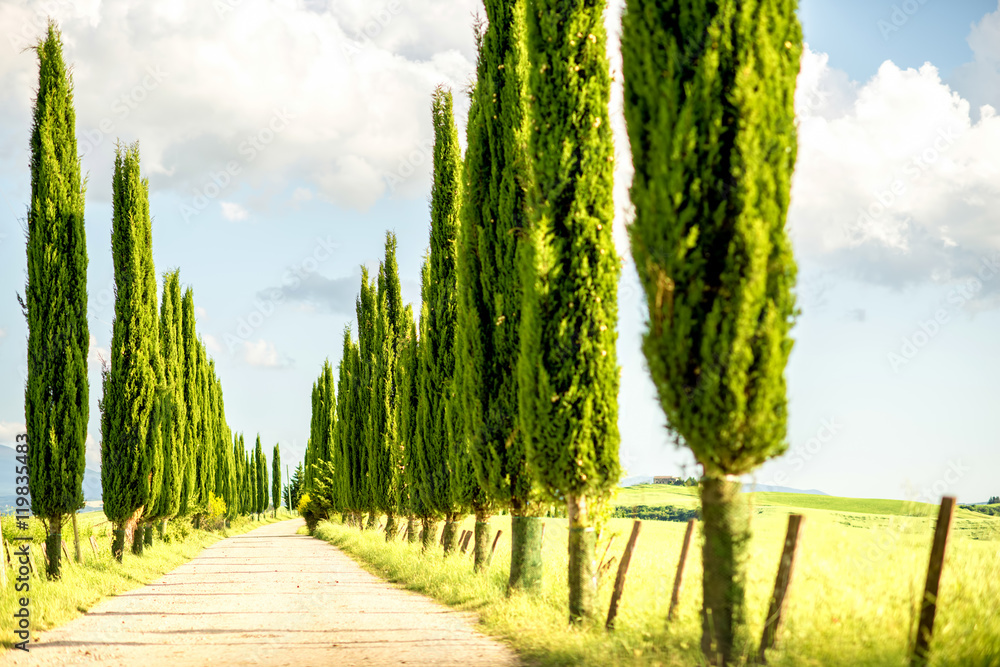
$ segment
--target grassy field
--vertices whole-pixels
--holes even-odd
[[[743,639],[746,654],[757,646],[780,554],[788,513],[793,509],[807,515],[795,576],[778,645],[768,656],[770,666],[906,666],[919,598],[926,572],[934,520],[894,501],[857,501],[819,496],[793,496],[825,501],[823,508],[797,507],[780,494],[757,494],[754,503],[748,574],[748,637]],[[607,633],[600,622],[583,629],[566,628],[566,521],[548,518],[544,545],[545,581],[540,591],[507,599],[504,593],[509,564],[509,518],[494,517],[491,529],[505,531],[489,574],[474,576],[470,555],[443,556],[439,548],[425,555],[414,545],[390,542],[377,532],[362,533],[336,523],[322,523],[316,535],[341,547],[374,573],[459,608],[478,611],[485,631],[506,639],[532,665],[700,665],[700,552],[697,547],[686,571],[679,618],[668,626],[665,619],[685,524],[673,522],[644,521],[614,633]],[[969,513],[957,518],[944,573],[933,647],[932,666],[1000,667],[1000,529],[1000,519]],[[649,487],[624,491],[617,504],[644,503],[695,501],[695,489]],[[611,519],[598,546],[598,558],[611,535],[617,535],[609,553],[619,556],[632,523],[628,520]],[[600,610],[606,615],[615,568],[600,581]],[[889,509],[889,515],[870,512],[879,506]],[[471,519],[462,527],[472,529]]]
[[[209,532],[174,522],[168,525],[166,542],[155,538],[153,547],[147,547],[143,556],[137,557],[126,550],[122,564],[112,559],[110,528],[102,512],[90,512],[78,516],[83,559],[81,564],[63,559],[63,578],[57,582],[50,582],[43,576],[29,575],[32,640],[36,639],[36,633],[65,623],[79,616],[103,599],[147,584],[196,556],[206,547],[225,537],[243,533],[266,524],[291,518],[287,511],[279,510],[277,519],[251,520],[241,516],[226,532]],[[0,593],[0,647],[7,649],[13,646],[13,613],[16,608],[16,600],[25,593],[15,593],[12,570],[8,569],[8,583]],[[43,543],[44,535],[41,522],[33,519],[31,528],[34,539],[31,549],[37,567],[44,571]],[[24,533],[14,531],[10,515],[3,517],[4,537]],[[71,524],[62,529],[71,557],[74,553]],[[98,555],[96,559],[89,541],[90,534],[98,541]]]

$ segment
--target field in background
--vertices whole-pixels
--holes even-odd
[[[907,666],[917,607],[926,573],[936,507],[885,500],[864,500],[793,494],[758,494],[754,501],[748,575],[748,651],[758,644],[782,546],[788,514],[793,511],[807,515],[794,578],[777,648],[769,654],[769,665]],[[538,594],[504,597],[509,564],[509,516],[492,518],[492,532],[505,531],[488,575],[473,576],[470,555],[422,554],[418,546],[386,541],[381,533],[363,532],[334,523],[322,523],[316,536],[338,545],[376,574],[460,608],[478,611],[486,631],[505,638],[534,665],[586,665],[633,664],[675,666],[700,664],[700,536],[697,532],[685,579],[678,620],[667,625],[666,614],[685,525],[680,522],[645,521],[635,550],[615,632],[605,632],[602,623],[586,629],[567,631],[566,520],[548,518],[544,544],[545,582]],[[959,511],[956,520],[944,572],[933,648],[932,666],[1000,667],[1000,519]],[[697,506],[696,488],[650,485],[622,490],[615,504]],[[599,559],[611,535],[617,535],[608,554],[620,556],[632,523],[626,519],[610,519],[598,547]],[[606,613],[615,574],[615,566],[599,582],[600,609]],[[461,527],[472,529],[471,517]],[[800,497],[807,505],[795,506]]]

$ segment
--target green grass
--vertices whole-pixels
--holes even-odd
[[[35,564],[42,571],[41,576],[29,575],[29,591],[32,639],[37,639],[37,633],[66,623],[81,615],[103,599],[146,585],[198,555],[204,548],[226,537],[243,533],[266,524],[291,518],[287,511],[279,510],[277,520],[268,516],[262,521],[252,521],[244,517],[238,519],[225,532],[211,532],[191,529],[190,522],[173,521],[168,524],[167,533],[168,542],[155,537],[153,547],[146,547],[143,556],[134,556],[127,548],[121,564],[112,558],[110,528],[102,512],[92,512],[78,515],[83,563],[77,564],[73,559],[72,524],[63,527],[63,533],[71,558],[69,562],[63,557],[63,575],[60,581],[49,581],[44,575],[43,539],[44,533],[40,521],[32,519],[31,532],[36,541],[31,548]],[[13,578],[17,576],[8,566],[8,582],[0,594],[0,647],[7,649],[13,646],[13,613],[18,606],[16,601],[26,593],[16,593]],[[25,532],[13,529],[13,519],[8,515],[2,518],[5,539]],[[92,534],[98,543],[98,555],[96,559],[89,540]],[[15,546],[9,545],[12,554]]]
[[[567,628],[566,520],[548,518],[544,544],[545,582],[539,591],[509,598],[504,595],[509,563],[509,517],[494,517],[491,529],[505,533],[489,574],[474,576],[470,555],[444,557],[439,548],[424,555],[416,545],[385,541],[382,533],[359,531],[336,523],[322,522],[316,535],[342,548],[371,572],[460,609],[473,610],[479,614],[484,631],[508,641],[530,665],[700,665],[701,552],[696,540],[685,576],[679,618],[668,626],[665,619],[684,528],[684,523],[644,521],[621,605],[616,630],[611,634],[602,629],[616,568],[600,580],[599,597],[600,621],[582,629]],[[876,515],[859,510],[878,506],[860,502],[847,512],[805,508],[806,518],[795,575],[777,648],[768,653],[770,666],[907,666],[916,606],[926,573],[934,520],[904,514]],[[1000,530],[1000,519],[975,519],[958,518],[949,548],[934,637],[932,667],[1000,667]],[[748,639],[744,637],[744,653],[754,650],[759,639],[783,541],[789,507],[755,505],[747,581]],[[630,520],[612,519],[598,547],[599,559],[610,535],[617,534],[609,553],[620,556],[630,525]],[[682,497],[695,490],[671,487],[655,493]],[[472,529],[471,518],[462,527]]]

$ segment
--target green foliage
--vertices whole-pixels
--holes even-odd
[[[261,514],[266,510],[269,504],[268,491],[268,474],[265,455],[262,448],[259,434],[257,434],[256,442],[254,450],[254,470],[255,494],[254,513]]]
[[[432,100],[432,110],[435,133],[434,156],[434,182],[432,188],[430,250],[422,275],[421,341],[418,373],[419,387],[417,422],[417,467],[421,497],[433,513],[446,516],[469,508],[476,487],[464,438],[456,439],[449,423],[453,417],[448,411],[454,401],[455,349],[457,318],[457,241],[461,203],[461,156],[453,113],[453,104],[451,92],[440,87],[435,90]]]
[[[604,497],[619,480],[617,406],[619,371],[616,359],[617,289],[619,266],[612,237],[613,205],[612,195],[614,150],[608,116],[610,80],[601,3],[566,3],[553,0],[532,0],[527,9],[528,58],[531,63],[529,83],[532,123],[530,154],[533,160],[529,241],[523,263],[524,304],[519,368],[521,425],[527,439],[530,469],[549,495]]]
[[[304,479],[303,465],[299,463],[291,477],[289,484],[284,487],[283,496],[283,501],[285,505],[290,511],[298,506],[299,500],[302,494]]]
[[[487,24],[478,44],[477,81],[471,96],[462,192],[461,227],[458,237],[458,332],[456,372],[465,434],[479,485],[494,502],[521,511],[531,500],[533,484],[528,472],[524,437],[518,426],[518,386],[517,365],[523,293],[518,261],[524,229],[528,228],[525,159],[527,151],[527,64],[524,41],[525,0],[486,0],[485,5]]]
[[[61,515],[75,511],[83,505],[82,484],[89,409],[87,367],[89,332],[87,317],[87,255],[84,219],[84,195],[77,149],[71,78],[62,57],[61,34],[50,20],[45,39],[36,46],[39,66],[38,88],[34,104],[30,144],[31,198],[27,218],[27,282],[22,306],[28,323],[27,381],[25,387],[25,417],[29,444],[29,480],[33,514],[58,521]]]
[[[986,505],[960,505],[960,508],[980,513],[991,516],[1000,516],[1000,503],[991,503]],[[992,497],[991,500],[995,500]]]
[[[364,480],[363,476],[361,438],[363,431],[360,384],[360,362],[358,345],[352,341],[350,327],[345,327],[343,335],[343,348],[338,372],[337,397],[337,416],[335,434],[337,485],[336,497],[339,505],[344,511],[361,511],[360,496]]]
[[[103,395],[100,405],[102,441],[101,445],[104,512],[113,523],[121,525],[150,500],[149,476],[154,459],[146,453],[150,443],[150,429],[159,377],[157,341],[158,337],[155,277],[152,256],[152,237],[148,203],[148,182],[140,178],[140,165],[138,144],[124,148],[119,146],[116,151],[113,191],[112,243],[116,297],[111,348],[110,369],[104,370]]]
[[[164,375],[163,402],[161,419],[162,429],[162,466],[161,483],[156,503],[150,513],[152,517],[167,518],[175,516],[179,512],[183,465],[185,461],[184,434],[186,419],[186,409],[183,393],[183,359],[179,270],[163,274],[163,299],[161,305],[159,325],[160,348],[163,360]]]
[[[401,350],[397,365],[397,379],[399,394],[399,400],[397,406],[397,442],[402,451],[402,484],[401,499],[403,511],[409,515],[424,517],[428,515],[428,508],[421,498],[419,491],[419,474],[417,466],[416,447],[418,402],[420,385],[418,373],[419,367],[419,344],[412,306],[407,305],[404,315],[404,326],[401,338]]]
[[[198,443],[197,428],[201,405],[197,374],[198,342],[195,329],[195,314],[192,289],[188,287],[184,292],[181,302],[181,322],[183,357],[182,361],[183,393],[186,417],[184,428],[184,452],[182,460],[181,493],[179,515],[189,515],[194,512],[197,499],[195,495]]]
[[[271,493],[276,517],[277,509],[281,502],[282,495],[281,491],[282,487],[281,481],[282,477],[281,469],[279,444],[276,443],[273,449],[272,460]]]
[[[701,518],[699,510],[669,506],[651,506],[645,505],[623,506],[619,505],[613,508],[611,516],[615,518],[625,518],[662,521],[674,521],[687,522],[688,520]]]
[[[803,41],[794,2],[771,0],[749,3],[730,0],[709,5],[692,1],[657,3],[650,0],[628,0],[622,38],[626,117],[635,171],[630,193],[636,216],[629,229],[633,258],[647,297],[649,324],[642,347],[672,434],[690,448],[708,475],[742,474],[785,450],[787,409],[784,370],[792,344],[789,334],[795,312],[793,289],[796,270],[784,224],[797,146],[793,101]]]
[[[205,516],[202,521],[201,527],[206,530],[221,530],[225,528],[225,521],[227,513],[227,506],[225,501],[222,497],[214,495],[214,492],[209,492],[209,497],[206,509]]]
[[[352,397],[357,401],[352,407],[351,413],[357,421],[354,433],[357,443],[357,453],[356,468],[351,474],[357,474],[358,483],[355,495],[356,510],[362,512],[374,511],[375,500],[372,494],[372,481],[370,477],[369,448],[368,444],[372,438],[373,426],[370,413],[372,397],[374,393],[374,367],[375,329],[377,317],[377,293],[376,286],[369,278],[368,268],[362,265],[360,290],[356,302],[356,315],[358,326],[358,350],[356,378],[352,386]]]

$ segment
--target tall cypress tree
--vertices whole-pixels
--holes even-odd
[[[525,302],[522,314],[519,403],[531,472],[552,498],[565,497],[569,522],[569,613],[572,623],[592,615],[596,588],[592,505],[605,499],[619,480],[617,409],[619,370],[616,359],[617,283],[620,268],[612,237],[613,142],[608,117],[610,77],[603,20],[604,2],[564,2],[556,0],[529,0],[527,7],[527,35],[532,125],[530,152],[533,163],[530,199],[531,229],[523,263]]]
[[[189,287],[184,290],[181,303],[181,322],[183,358],[182,365],[184,410],[185,414],[183,455],[181,461],[181,496],[179,514],[185,516],[193,514],[196,508],[197,436],[199,414],[201,409],[198,376],[198,345],[193,297],[193,290]]]
[[[401,505],[408,518],[406,540],[414,543],[418,537],[416,522],[419,517],[426,527],[430,522],[429,512],[418,491],[415,447],[418,401],[419,394],[418,367],[419,352],[416,325],[414,321],[412,306],[408,304],[405,309],[403,320],[404,324],[400,344],[400,354],[397,364],[397,379],[399,391],[399,400],[397,406],[397,441],[401,451]]]
[[[629,230],[633,257],[647,297],[649,319],[643,348],[671,433],[690,449],[703,468],[701,496],[704,521],[703,652],[712,664],[730,664],[740,652],[733,644],[743,617],[745,549],[749,538],[748,516],[739,499],[740,482],[731,480],[785,450],[787,408],[784,370],[793,343],[789,335],[795,313],[793,289],[797,269],[784,227],[797,148],[793,102],[803,41],[794,0],[763,0],[755,3],[629,0],[623,20],[625,111],[635,170],[631,193],[636,216]]]
[[[528,227],[525,182],[527,74],[525,48],[525,0],[485,0],[487,26],[478,43],[477,81],[472,93],[468,123],[458,260],[459,328],[457,354],[463,420],[478,483],[494,504],[511,509],[511,567],[507,590],[539,588],[542,575],[542,506],[534,496],[532,479],[528,471],[524,436],[518,425],[518,387],[517,366],[523,293],[518,261],[524,230]],[[476,566],[484,564],[486,545],[477,539]]]
[[[29,444],[29,484],[33,513],[45,521],[47,531],[48,577],[59,579],[62,518],[83,506],[82,484],[89,413],[87,294],[86,290],[87,258],[84,221],[84,197],[77,149],[71,78],[63,61],[61,35],[51,21],[45,38],[36,48],[39,64],[39,83],[33,111],[31,139],[31,198],[27,220],[27,257],[28,277],[23,307],[28,323],[28,368],[25,392],[25,415]]]
[[[182,335],[181,320],[181,299],[179,271],[164,273],[163,290],[159,326],[160,341],[164,370],[164,402],[162,418],[162,467],[161,484],[151,516],[160,520],[159,531],[162,540],[166,520],[176,515],[179,511],[186,412],[183,397]]]
[[[208,361],[204,343],[199,339],[197,343],[197,369],[196,376],[198,384],[199,408],[197,412],[196,449],[195,496],[198,514],[202,516],[207,510],[211,493],[215,488],[215,470],[214,423],[211,416],[213,411],[210,389],[212,371]]]
[[[400,489],[402,480],[398,472],[401,460],[396,439],[395,412],[397,393],[395,373],[399,347],[399,333],[403,320],[403,309],[396,257],[396,239],[393,233],[387,231],[385,245],[385,258],[380,267],[377,281],[376,312],[372,356],[372,389],[369,412],[372,421],[368,442],[368,459],[370,487],[375,509],[386,515],[386,539],[392,539],[397,532],[395,518],[400,508]]]
[[[268,476],[266,462],[266,458],[261,445],[259,433],[256,440],[254,453],[255,475],[256,490],[255,495],[256,500],[255,511],[259,515],[263,514],[267,508],[269,503],[268,494]]]
[[[475,490],[464,437],[455,438],[455,430],[448,426],[453,416],[449,407],[454,401],[455,350],[457,317],[457,241],[461,200],[461,156],[453,114],[452,92],[438,86],[432,97],[432,113],[435,132],[434,157],[434,181],[432,186],[430,248],[426,269],[422,277],[422,298],[421,325],[425,334],[422,338],[419,376],[421,381],[418,403],[418,450],[421,455],[419,473],[424,480],[425,500],[432,510],[445,519],[444,546],[446,553],[454,549],[457,537],[456,528],[461,515],[471,507]]]
[[[102,458],[102,479],[104,511],[114,527],[113,555],[120,561],[122,557],[126,523],[134,519],[149,500],[148,480],[150,460],[146,453],[158,379],[151,344],[157,324],[154,279],[151,294],[148,276],[152,269],[151,229],[148,205],[148,183],[140,178],[139,152],[137,143],[125,148],[119,145],[116,151],[113,191],[112,243],[116,297],[112,339],[110,368],[104,372],[103,395],[101,402]]]
[[[356,304],[356,312],[358,327],[358,376],[357,395],[359,400],[356,415],[358,422],[357,438],[358,456],[359,491],[357,501],[359,505],[359,511],[369,513],[365,528],[372,528],[376,526],[375,507],[375,499],[373,495],[373,481],[370,476],[369,451],[368,443],[372,441],[373,425],[371,417],[371,403],[374,392],[375,340],[375,328],[377,320],[377,286],[370,281],[367,267],[361,266],[361,285]]]
[[[271,496],[273,500],[274,512],[272,517],[276,518],[276,512],[277,508],[280,503],[281,493],[281,481],[280,458],[279,443],[274,446],[272,457]]]
[[[158,318],[157,287],[152,254],[152,237],[150,220],[148,242],[149,250],[143,257],[145,308],[151,311],[151,329],[146,341],[148,355],[155,379],[154,398],[147,431],[147,439],[143,452],[143,470],[141,479],[146,488],[141,525],[137,523],[133,540],[133,553],[142,554],[144,544],[152,546],[153,523],[159,519],[156,509],[162,485],[164,457],[163,449],[165,418],[168,409],[166,402],[169,397],[166,387],[162,353],[160,343]]]
[[[336,476],[335,486],[337,502],[341,510],[349,518],[353,518],[353,513],[356,509],[354,503],[354,485],[356,481],[351,472],[353,419],[349,412],[352,404],[351,398],[352,374],[352,355],[353,343],[349,326],[344,328],[341,359],[338,368],[336,419],[334,434],[334,445],[336,464],[335,470]]]

